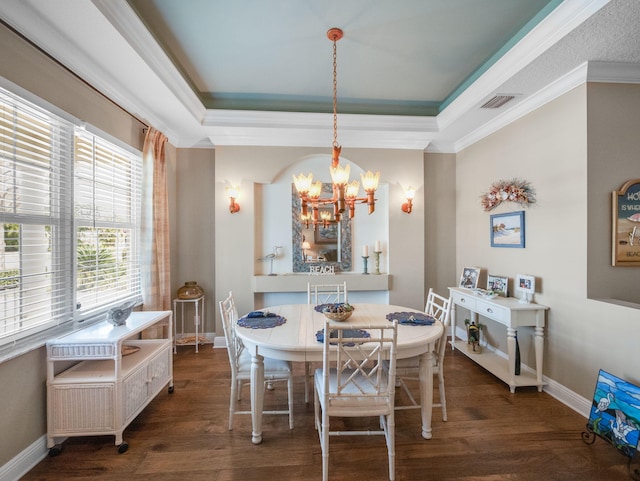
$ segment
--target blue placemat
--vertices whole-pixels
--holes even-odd
[[[364,330],[360,329],[347,329],[342,331],[345,338],[370,338],[370,333]],[[323,343],[324,341],[324,330],[320,330],[316,332],[316,338],[318,342]],[[330,338],[337,338],[337,331],[331,331]],[[344,345],[350,346],[354,346],[356,343],[348,343]]]
[[[436,321],[433,317],[428,315],[424,313],[416,312],[394,312],[386,315],[386,319],[391,321],[397,319],[399,324],[406,325],[417,325],[422,326],[427,325],[431,325]]]
[[[250,316],[251,313],[246,316],[242,318],[238,319],[237,324],[242,327],[254,329],[266,329],[276,327],[286,323],[286,319],[284,317],[280,316],[270,313],[266,316]]]
[[[343,303],[322,303],[324,304],[319,304],[315,306],[314,305],[314,310],[318,312],[323,312],[325,308],[330,307],[335,305],[338,306],[345,304]],[[352,310],[355,310],[355,306],[351,305]]]

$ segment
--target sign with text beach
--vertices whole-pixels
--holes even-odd
[[[634,179],[626,182],[619,191],[613,191],[612,196],[612,217],[613,221],[612,232],[612,266],[640,266],[640,179]]]

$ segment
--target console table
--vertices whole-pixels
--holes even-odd
[[[537,386],[538,391],[542,391],[544,384],[542,380],[545,313],[549,307],[534,303],[522,304],[515,298],[496,297],[492,299],[483,298],[476,294],[470,289],[451,287],[449,289],[452,300],[451,324],[452,328],[452,347],[457,349],[509,385],[511,393],[515,392],[516,387],[525,386]],[[469,310],[472,321],[478,324],[478,315],[486,317],[506,326],[507,336],[508,360],[495,353],[485,351],[480,354],[469,353],[466,348],[467,342],[456,338],[456,305]],[[516,376],[515,371],[515,360],[516,336],[517,328],[522,326],[532,326],[535,330],[534,340],[536,363],[535,372],[523,372]]]
[[[114,326],[105,320],[67,335],[47,342],[47,444],[50,456],[58,455],[62,448],[61,443],[67,436],[114,435],[118,453],[125,453],[129,444],[123,441],[123,431],[165,386],[169,385],[169,392],[173,392],[172,311],[146,311],[132,313],[124,325]],[[144,330],[157,328],[159,338],[148,338],[142,334]]]

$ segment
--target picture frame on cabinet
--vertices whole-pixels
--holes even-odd
[[[514,291],[519,291],[521,298],[519,302],[525,304],[527,304],[531,302],[535,293],[535,277],[530,275],[517,274],[514,286]]]
[[[528,294],[535,294],[535,276],[519,274],[516,277],[516,284],[515,288],[519,290]]]
[[[499,276],[490,274],[488,274],[487,283],[487,290],[495,293],[503,297],[508,297],[508,277]]]
[[[480,275],[480,268],[474,267],[464,267],[460,277],[459,287],[473,289],[477,288]]]
[[[491,247],[518,248],[525,248],[525,232],[524,211],[517,211],[506,213],[494,214],[490,216],[490,235]]]

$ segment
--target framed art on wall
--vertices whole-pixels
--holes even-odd
[[[524,211],[517,211],[515,212],[496,214],[490,216],[490,231],[491,247],[525,248],[525,234]]]
[[[612,266],[640,266],[640,179],[628,180],[618,191],[613,191],[612,196],[612,218],[613,222],[612,231]]]

